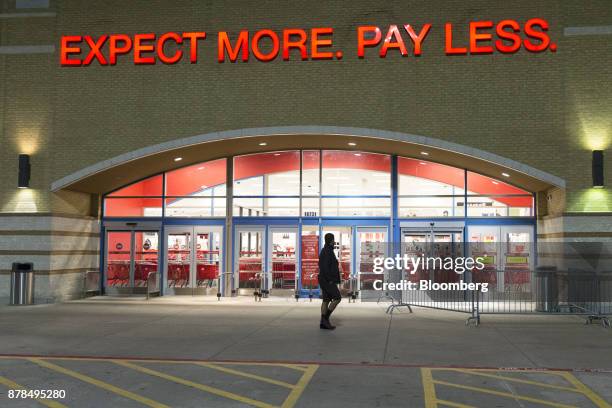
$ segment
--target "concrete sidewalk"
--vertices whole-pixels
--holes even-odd
[[[612,331],[597,325],[585,325],[581,318],[568,316],[484,316],[480,327],[465,327],[465,314],[415,308],[413,314],[397,310],[392,316],[384,313],[386,305],[341,303],[332,319],[339,328],[333,332],[318,329],[319,302],[268,299],[259,304],[247,298],[218,301],[186,297],[182,298],[158,298],[153,300],[100,298],[63,304],[25,307],[0,307],[0,354],[17,354],[154,357],[228,360],[321,361],[439,366],[593,368],[612,369]]]
[[[62,304],[19,307],[0,306],[0,375],[29,387],[45,386],[54,381],[72,391],[72,406],[82,406],[82,399],[101,394],[84,405],[104,407],[108,392],[123,401],[112,406],[133,406],[135,393],[165,404],[152,406],[341,406],[444,406],[444,401],[475,406],[533,406],[561,404],[610,407],[605,400],[612,401],[612,331],[599,325],[585,325],[582,318],[564,316],[484,316],[480,327],[467,327],[463,314],[416,308],[413,314],[398,310],[392,315],[385,314],[386,305],[342,303],[332,319],[338,327],[334,332],[318,329],[319,301],[310,302],[268,298],[257,304],[250,298],[216,300],[207,298],[176,297],[147,300],[136,298],[99,298]],[[312,377],[298,387],[295,377],[277,377],[292,391],[287,395],[278,390],[265,392],[263,386],[238,382],[231,378],[212,376],[191,366],[211,362],[222,366],[223,376],[228,376],[227,364],[241,364],[241,369],[228,372],[243,377],[260,365],[312,370]],[[95,377],[112,388],[102,390],[96,382],[91,393],[79,392],[71,381],[88,381],[78,376]],[[193,392],[193,386],[205,393],[210,405],[202,404],[204,396]],[[265,380],[274,374],[267,369],[259,375]],[[159,387],[166,388],[176,399],[169,398]],[[66,379],[66,367],[77,375]],[[116,386],[124,387],[125,395],[117,392]],[[47,360],[40,362],[30,356],[41,356]],[[178,392],[187,385],[190,391]],[[519,367],[527,370],[506,370]]]

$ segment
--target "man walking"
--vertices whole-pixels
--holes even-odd
[[[332,330],[336,328],[330,322],[330,317],[332,313],[341,300],[341,296],[338,287],[341,281],[339,268],[337,259],[334,252],[334,244],[335,240],[333,234],[327,233],[324,237],[325,244],[319,255],[319,272],[318,279],[322,297],[320,329]]]

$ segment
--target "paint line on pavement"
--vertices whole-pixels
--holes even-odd
[[[307,386],[309,384],[318,368],[318,365],[310,365],[307,369],[280,408],[292,408],[296,403]]]
[[[271,384],[291,389],[295,388],[296,385],[262,376],[233,369],[227,368],[216,364],[208,363],[203,363],[195,363],[198,365],[223,372],[233,375],[244,377]]]
[[[54,400],[46,399],[35,398],[34,400],[41,404],[50,408],[67,408],[66,406]],[[5,377],[0,376],[0,383],[11,389],[27,390],[27,388]]]
[[[212,394],[229,399],[251,405],[262,408],[272,408],[273,405],[226,391],[221,389],[198,383],[192,381],[140,366],[124,360],[110,360],[116,364],[125,367],[153,376],[203,391]]]
[[[121,396],[138,402],[153,408],[171,408],[168,406],[139,395],[113,385],[77,372],[40,359],[30,358],[28,360],[39,365],[40,366],[69,376],[98,387]]]

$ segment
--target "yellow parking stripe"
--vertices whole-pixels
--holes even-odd
[[[220,366],[215,364],[205,363],[197,363],[198,365],[216,370],[230,374],[247,378],[249,378],[268,383],[291,389],[296,385],[285,382],[253,374],[232,369]]]
[[[34,399],[39,403],[50,408],[67,408],[66,406],[60,403],[53,400],[47,399]],[[17,389],[26,390],[25,387],[6,378],[0,375],[0,383],[11,389]]]
[[[427,368],[421,368],[421,374],[423,385],[424,390],[425,408],[437,408],[435,387],[433,381],[432,372],[431,374],[431,369]]]
[[[157,377],[180,384],[197,389],[219,396],[255,406],[263,408],[271,408],[274,406],[263,402],[242,396],[223,390],[202,384],[196,383],[183,378],[177,377],[144,367],[122,360],[109,360],[116,364],[153,376]]]
[[[319,366],[317,365],[310,365],[306,370],[287,398],[282,405],[281,408],[292,408],[298,400],[305,389],[313,377]]]
[[[476,407],[469,405],[463,404],[445,400],[440,400],[438,399],[437,401],[438,405],[443,405],[455,408],[476,408]]]
[[[548,388],[556,389],[560,390],[581,393],[583,392],[575,388],[556,385],[539,382],[511,377],[499,375],[491,374],[484,372],[480,370],[464,369],[458,369],[450,368],[448,369],[443,369],[446,371],[450,371],[459,372],[471,375],[475,375],[507,381],[531,385]]]
[[[147,398],[133,393],[124,389],[115,386],[94,378],[40,359],[34,358],[28,358],[28,360],[41,366],[49,369],[72,377],[119,395],[126,398],[136,401],[153,408],[171,408],[166,405],[157,402]]]
[[[569,405],[552,402],[531,397],[525,396],[493,390],[492,389],[476,387],[458,384],[446,382],[447,381],[434,380],[432,383],[466,390],[493,395],[514,399],[518,399],[522,400],[541,404],[559,408],[577,408],[577,407]]]
[[[604,400],[598,395],[583,383],[575,377],[572,373],[568,372],[562,372],[561,375],[566,379],[588,398],[599,408],[612,408],[612,406]]]

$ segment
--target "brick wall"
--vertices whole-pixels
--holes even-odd
[[[114,67],[59,68],[59,54],[0,55],[0,136],[3,147],[0,151],[0,212],[48,211],[83,214],[92,213],[89,196],[74,193],[50,194],[50,182],[96,162],[148,145],[218,130],[287,125],[331,125],[383,129],[434,137],[497,153],[568,180],[567,193],[559,195],[567,204],[554,203],[554,211],[612,211],[612,198],[606,191],[596,196],[591,193],[590,152],[594,139],[612,139],[612,57],[609,36],[564,37],[563,27],[612,25],[612,8],[607,0],[569,2],[560,0],[532,1],[390,1],[378,4],[361,0],[324,2],[296,1],[281,4],[271,1],[205,2],[190,0],[144,2],[53,0],[49,9],[16,10],[14,1],[2,0],[2,14],[21,12],[57,13],[53,16],[0,19],[0,46],[55,45],[57,50],[60,35],[204,30],[212,34],[201,48],[200,64],[136,66],[125,60]],[[285,61],[220,64],[214,60],[214,32],[318,26],[335,27],[334,43],[345,46],[342,61]],[[443,24],[448,20],[465,29],[469,20],[513,18],[522,21],[535,16],[546,18],[551,24],[550,34],[559,47],[557,53],[465,56],[451,57],[443,55]],[[391,51],[386,59],[377,59],[375,50],[368,50],[368,59],[357,59],[354,27],[363,24],[389,25],[410,23],[418,27],[427,22],[434,24],[420,58],[402,58]],[[15,189],[17,153],[32,153],[32,190],[25,192]],[[606,180],[612,180],[612,153],[606,153]]]

